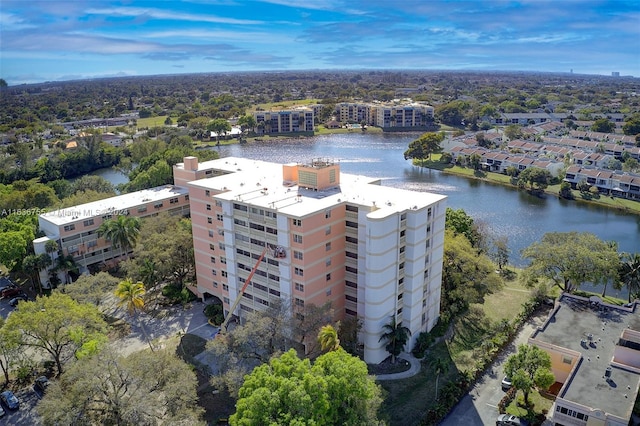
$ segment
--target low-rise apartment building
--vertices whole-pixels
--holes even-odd
[[[198,296],[213,295],[223,302],[225,314],[242,317],[244,313],[265,308],[277,300],[290,304],[295,315],[304,315],[304,306],[331,303],[336,321],[349,316],[362,320],[361,341],[366,362],[379,363],[388,356],[384,341],[380,341],[383,326],[393,317],[412,332],[406,350],[410,349],[421,331],[431,330],[439,317],[446,196],[381,186],[377,179],[340,173],[340,165],[328,160],[316,159],[300,164],[278,164],[238,158],[225,158],[198,164],[196,158],[185,158],[185,162],[175,166],[179,169],[212,169],[217,176],[188,183],[195,252]],[[254,267],[255,273],[245,292],[241,290]],[[229,312],[237,297],[241,299],[238,310]]]
[[[267,111],[257,111],[253,113],[256,123],[256,129],[258,134],[274,134],[285,133],[314,132],[314,109],[303,107],[289,110]]]
[[[63,256],[72,256],[81,274],[82,273],[108,266],[126,254],[119,249],[115,249],[110,242],[97,235],[98,228],[104,221],[122,215],[129,215],[143,218],[165,212],[176,214],[187,215],[189,211],[189,197],[187,188],[170,185],[139,191],[67,208],[50,211],[39,215],[38,220],[40,230],[46,235],[33,241],[35,254],[45,253],[48,240],[56,241]],[[49,282],[48,271],[41,271],[41,281],[46,288]],[[62,273],[58,275],[63,283],[65,279]],[[51,253],[55,260],[57,253]]]
[[[586,298],[562,294],[544,325],[529,338],[529,343],[546,351],[551,357],[553,374],[561,387],[549,414],[550,418],[556,425],[588,426],[625,426],[629,424],[640,383],[640,316],[637,311],[637,303],[620,306],[606,304],[597,296]]]

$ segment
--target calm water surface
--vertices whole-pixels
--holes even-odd
[[[594,233],[603,240],[614,240],[618,242],[620,251],[631,252],[640,252],[640,216],[622,213],[600,207],[562,200],[552,196],[540,198],[503,186],[443,173],[414,166],[402,156],[409,142],[416,138],[416,134],[379,134],[373,135],[351,134],[320,136],[283,142],[268,141],[239,145],[223,146],[216,148],[221,157],[235,156],[282,163],[308,161],[314,158],[324,158],[339,162],[343,172],[381,178],[384,185],[418,191],[434,192],[448,196],[448,206],[455,209],[462,208],[477,221],[483,221],[495,236],[507,236],[513,264],[522,265],[520,250],[539,240],[544,233],[573,231]]]

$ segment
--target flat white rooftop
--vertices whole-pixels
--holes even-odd
[[[369,214],[370,218],[385,217],[396,212],[421,208],[433,204],[446,198],[446,196],[432,193],[411,191],[378,185],[379,179],[364,176],[341,173],[339,186],[322,191],[309,190],[294,184],[283,182],[283,164],[232,157],[209,161],[207,165],[233,173],[190,182],[190,186],[224,192],[215,196],[217,198],[241,202],[268,209],[276,210],[285,214],[301,217],[338,204],[343,202],[372,207],[374,211]]]
[[[174,197],[188,194],[187,188],[170,185],[169,185],[138,191],[84,204],[62,209],[53,210],[40,215],[42,219],[59,226],[109,214],[115,215],[122,214],[127,210],[131,209],[150,202],[165,200]]]

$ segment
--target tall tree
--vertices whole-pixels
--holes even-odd
[[[323,351],[332,351],[340,349],[340,341],[336,329],[331,325],[324,325],[321,329],[318,335],[318,339],[320,344]]]
[[[441,144],[444,139],[444,133],[426,132],[417,139],[413,141],[409,144],[408,148],[404,153],[404,159],[417,159],[422,162],[425,158],[431,159],[431,154],[438,152],[442,149]]]
[[[536,387],[546,390],[555,382],[555,378],[551,370],[551,360],[549,354],[536,346],[523,344],[518,347],[518,352],[507,359],[504,370],[507,377],[511,378],[513,387],[523,391],[525,404],[528,404],[528,396],[532,389]]]
[[[383,326],[383,332],[379,340],[388,342],[385,348],[391,355],[392,359],[392,363],[395,363],[397,357],[403,350],[411,334],[410,330],[406,327],[397,323],[395,316],[392,316],[390,322]]]
[[[563,291],[572,292],[578,289],[583,282],[591,282],[595,284],[602,284],[616,277],[618,264],[618,254],[609,244],[590,233],[566,232],[552,232],[544,235],[539,242],[535,242],[522,251],[522,257],[531,261],[523,272],[524,281],[531,284],[540,278],[544,278],[550,280]]]
[[[136,217],[119,215],[116,219],[109,219],[104,221],[100,226],[97,231],[98,236],[103,237],[110,242],[116,247],[121,249],[123,254],[128,259],[129,250],[135,246],[140,232],[140,219]]]
[[[519,173],[517,184],[519,188],[525,188],[528,184],[531,191],[537,190],[541,191],[547,188],[552,178],[551,174],[548,170],[535,167],[529,167]]]
[[[301,360],[296,355],[295,351],[291,350],[258,367],[246,377],[239,394],[235,414],[230,417],[230,425],[262,424],[317,425],[377,425],[382,424],[376,415],[381,402],[380,389],[368,375],[365,363],[339,349],[320,356],[312,366],[308,359]]]
[[[430,359],[430,366],[433,370],[436,375],[435,397],[436,401],[438,397],[438,389],[439,375],[448,373],[449,367],[449,363],[442,357],[437,356]]]
[[[119,283],[114,293],[119,299],[118,306],[125,306],[129,315],[139,320],[139,324],[144,334],[151,351],[155,351],[152,345],[143,323],[142,322],[139,317],[139,313],[143,310],[145,305],[144,296],[145,292],[144,283],[139,281],[134,283],[131,279],[125,279]]]
[[[111,296],[120,280],[106,272],[100,272],[94,275],[82,275],[74,282],[63,287],[62,291],[80,303],[87,303],[92,304],[103,311],[105,310],[105,302],[113,298]]]
[[[31,282],[34,289],[38,289],[39,294],[42,294],[42,284],[40,278],[40,271],[47,267],[51,264],[51,258],[45,253],[38,255],[28,255],[23,259],[22,266],[23,271],[30,277]]]
[[[0,368],[3,373],[5,381],[5,386],[9,384],[10,377],[9,373],[16,360],[18,360],[20,356],[23,352],[20,347],[19,343],[19,339],[16,339],[14,333],[7,333],[3,328],[5,321],[4,317],[0,317]]]
[[[216,139],[219,144],[220,135],[224,136],[231,131],[231,126],[227,120],[222,118],[218,118],[211,121],[206,127],[208,131],[216,133]]]
[[[58,374],[63,372],[65,362],[72,358],[76,352],[84,345],[96,340],[103,340],[106,329],[106,325],[100,313],[95,306],[77,303],[67,295],[55,292],[49,296],[39,297],[34,301],[28,301],[21,303],[20,309],[14,311],[7,319],[4,330],[15,338],[21,346],[31,348],[50,356],[57,366]]]
[[[201,419],[202,409],[197,406],[197,379],[191,367],[167,350],[155,352],[138,351],[124,358],[108,348],[95,355],[78,360],[57,380],[53,382],[37,408],[45,424],[91,424],[114,425],[152,425],[159,424],[192,425],[204,425]]]
[[[628,298],[629,302],[640,294],[640,253],[623,253],[621,257],[621,261],[619,269],[619,278],[621,282],[628,290]]]

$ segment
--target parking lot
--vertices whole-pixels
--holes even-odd
[[[35,408],[42,396],[39,392],[35,391],[31,383],[20,390],[13,390],[20,403],[20,408],[15,411],[11,411],[4,407],[5,415],[0,420],[0,426],[8,425],[23,425],[27,426],[41,424],[36,415]],[[9,302],[12,297],[0,298],[0,316],[6,319],[15,308],[10,306]]]

